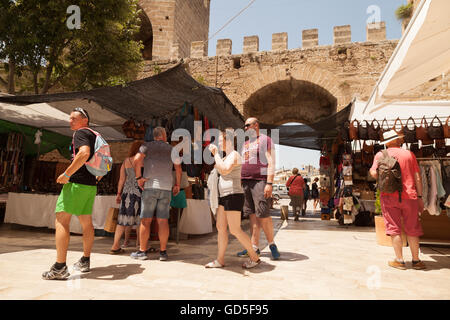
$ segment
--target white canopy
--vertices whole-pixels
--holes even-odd
[[[21,106],[0,102],[0,119],[11,122],[47,130],[71,137],[73,133],[70,128],[69,121],[69,113],[76,107],[83,107],[89,113],[90,119],[90,127],[97,131],[108,141],[118,141],[127,139],[120,129],[122,125],[126,120],[102,108],[94,102],[81,101],[69,101],[33,104]]]
[[[400,96],[434,78],[441,77],[445,79],[445,75],[450,71],[450,0],[423,0],[414,15],[410,23],[379,80],[366,106],[363,111],[364,114],[370,114],[387,106],[386,102],[399,101],[405,100]],[[450,106],[446,113],[450,115]]]

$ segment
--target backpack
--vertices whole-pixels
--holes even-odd
[[[382,151],[384,157],[378,161],[378,187],[381,192],[390,193],[399,192],[399,202],[401,202],[401,194],[403,189],[402,182],[401,170],[399,162],[394,157],[390,157],[386,149]]]
[[[89,128],[85,127],[78,130],[85,129],[90,131],[95,134],[96,138],[94,146],[94,153],[90,160],[85,163],[87,169],[92,175],[97,176],[105,176],[112,168],[113,160],[111,156],[110,147],[101,135],[97,132]],[[75,158],[75,147],[73,153]]]

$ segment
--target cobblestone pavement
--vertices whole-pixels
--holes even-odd
[[[411,270],[411,255],[407,247],[404,252],[408,270],[404,271],[388,267],[386,262],[394,256],[392,248],[377,245],[374,227],[339,226],[335,220],[321,222],[319,214],[313,215],[311,210],[296,223],[291,217],[288,221],[280,220],[279,209],[273,209],[273,219],[276,232],[275,240],[281,253],[281,259],[273,262],[265,237],[261,234],[262,264],[255,269],[245,270],[241,268],[243,260],[235,255],[242,248],[235,238],[231,235],[226,258],[227,267],[220,269],[205,269],[204,265],[216,258],[217,233],[190,237],[177,244],[170,240],[168,248],[169,260],[164,262],[158,261],[159,253],[152,253],[147,261],[132,260],[128,255],[134,250],[129,247],[123,255],[108,255],[112,242],[112,237],[96,237],[91,258],[91,272],[82,275],[70,267],[82,256],[82,237],[72,235],[68,255],[68,261],[71,277],[66,281],[45,281],[41,279],[41,273],[48,270],[56,256],[53,230],[31,228],[4,224],[0,228],[0,299],[159,299],[168,300],[189,299],[202,300],[231,299],[236,300],[257,299],[291,299],[296,300],[319,299],[450,299],[450,247],[421,247],[421,257],[428,267],[426,271]],[[243,220],[243,228],[248,232],[250,220]]]

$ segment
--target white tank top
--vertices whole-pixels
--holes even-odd
[[[238,194],[243,193],[241,182],[241,173],[242,165],[240,160],[240,156],[235,150],[223,159],[225,161],[228,157],[232,156],[235,151],[239,159],[239,165],[235,166],[229,174],[225,175],[220,174],[219,183],[219,196],[224,197],[233,194]]]

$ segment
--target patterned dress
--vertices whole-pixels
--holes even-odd
[[[135,173],[134,168],[125,168],[126,180],[124,184],[119,212],[118,219],[118,225],[125,226],[133,226],[139,224],[140,218],[139,219],[141,208],[141,191],[135,179]]]

